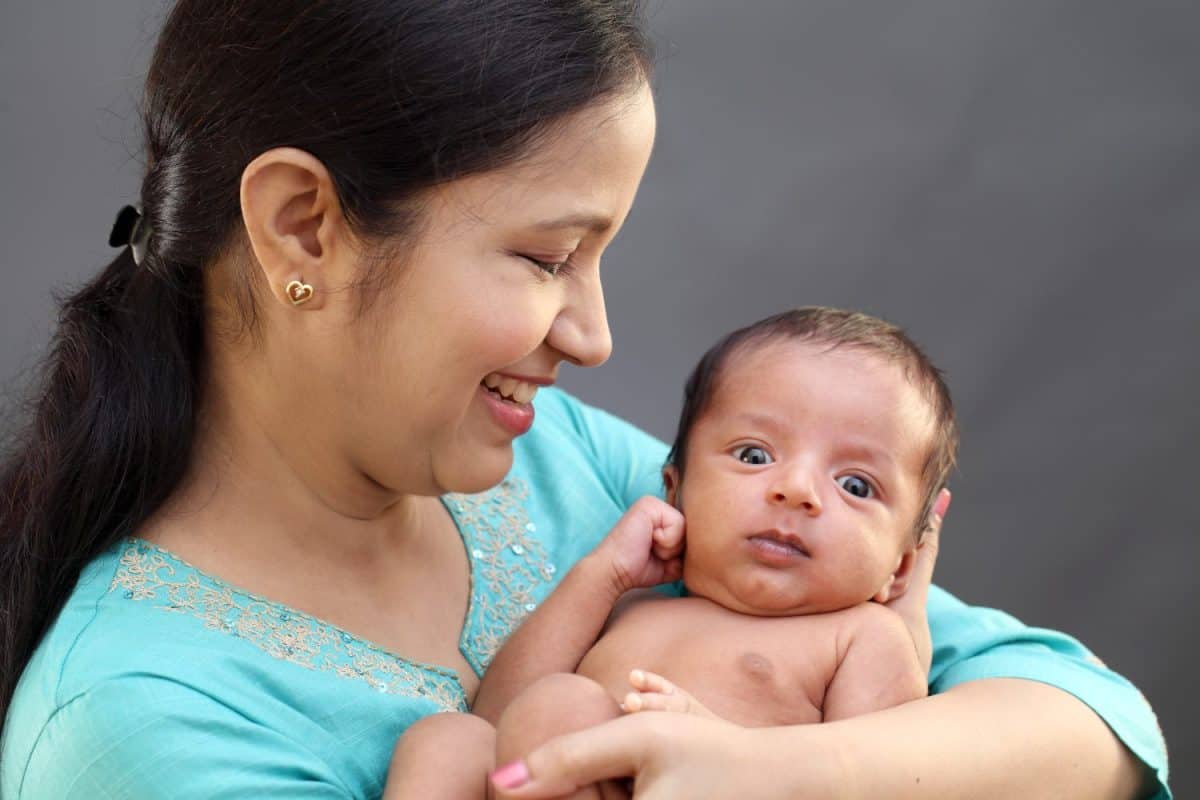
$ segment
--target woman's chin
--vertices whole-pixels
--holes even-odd
[[[444,493],[477,494],[492,488],[501,482],[511,470],[513,462],[513,450],[510,441],[507,445],[488,447],[466,463],[455,464],[454,470],[445,470],[438,481]]]

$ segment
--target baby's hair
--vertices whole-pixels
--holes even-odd
[[[721,339],[705,353],[691,373],[685,385],[683,406],[676,435],[667,462],[676,468],[682,481],[686,464],[688,440],[693,427],[709,406],[716,391],[725,365],[732,356],[774,341],[794,340],[828,346],[830,350],[846,346],[874,354],[901,365],[908,380],[922,393],[933,413],[935,428],[922,471],[925,496],[913,531],[918,543],[928,529],[929,515],[938,493],[945,485],[955,462],[959,436],[952,399],[941,372],[915,343],[897,326],[864,313],[825,307],[803,307],[774,315],[732,332]]]

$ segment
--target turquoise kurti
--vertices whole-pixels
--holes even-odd
[[[381,794],[392,749],[406,726],[428,713],[466,709],[465,698],[453,671],[404,659],[318,619],[224,583],[144,541],[129,538],[91,563],[20,680],[0,742],[0,796],[8,800],[43,798],[374,798]],[[666,447],[652,437],[555,389],[542,389],[536,398],[537,423],[515,446],[514,467],[502,485],[480,495],[443,498],[458,527],[471,562],[471,601],[459,649],[480,675],[505,639],[575,562],[598,542],[629,504],[644,494],[659,494]],[[1133,752],[1157,770],[1166,799],[1166,751],[1153,713],[1135,688],[1105,668],[1074,640],[1053,632],[1028,628],[1001,612],[969,607],[936,588],[930,595],[929,612],[935,647],[931,684],[935,691],[983,677],[1025,677],[1054,684],[1078,696],[1102,716]]]

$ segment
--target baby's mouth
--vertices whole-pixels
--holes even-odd
[[[534,397],[538,389],[537,385],[495,373],[489,373],[481,382],[485,389],[505,401],[519,405],[528,404]]]
[[[810,557],[809,553],[805,547],[802,540],[796,535],[774,530],[757,533],[750,537],[750,541],[757,547],[767,551],[775,553],[781,556],[804,557]]]

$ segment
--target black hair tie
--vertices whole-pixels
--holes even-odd
[[[111,230],[108,242],[110,246],[115,247],[129,246],[136,264],[141,265],[145,258],[148,242],[151,232],[151,227],[137,206],[126,205],[119,212]]]

